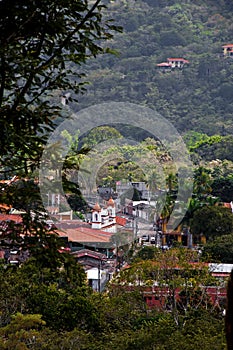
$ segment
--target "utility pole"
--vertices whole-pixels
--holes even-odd
[[[99,260],[98,267],[98,291],[100,294],[100,287],[101,287],[100,283],[101,273],[100,274],[101,270],[101,260]]]

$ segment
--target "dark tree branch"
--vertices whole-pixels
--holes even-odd
[[[43,70],[45,67],[49,66],[52,62],[62,51],[62,50],[65,46],[76,33],[83,27],[86,22],[92,15],[95,10],[101,1],[102,0],[97,0],[95,3],[85,16],[77,26],[75,29],[73,29],[61,43],[59,46],[50,57],[46,61],[39,65],[35,68],[31,66],[31,72],[25,84],[21,90],[12,107],[12,111],[16,109],[20,101],[27,92],[31,85],[36,74]],[[42,42],[40,48],[37,48],[41,50],[42,46]],[[40,52],[39,50],[37,54]]]
[[[2,103],[5,87],[6,74],[5,69],[5,55],[4,57],[5,52],[3,52],[1,58],[1,74],[0,72],[1,77],[0,94],[0,105],[1,107]]]

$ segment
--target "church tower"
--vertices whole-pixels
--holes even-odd
[[[92,228],[95,229],[101,229],[102,224],[101,213],[101,209],[99,204],[97,203],[96,203],[93,208],[92,213]]]
[[[116,221],[116,212],[115,203],[113,199],[112,198],[112,197],[108,200],[107,205],[107,209],[109,216],[109,222],[114,223],[115,225]]]

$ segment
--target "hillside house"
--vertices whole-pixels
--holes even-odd
[[[167,62],[172,65],[170,66],[173,68],[183,68],[185,64],[186,65],[190,63],[188,60],[187,60],[183,58],[167,58]]]
[[[171,71],[172,67],[172,64],[167,62],[164,62],[157,64],[157,67],[163,71]]]
[[[233,57],[233,44],[227,44],[222,46],[223,54],[224,57]]]
[[[187,60],[183,58],[167,58],[167,62],[164,62],[157,64],[157,67],[164,71],[170,71],[177,68],[179,69],[183,69],[184,66],[189,64],[190,62]]]

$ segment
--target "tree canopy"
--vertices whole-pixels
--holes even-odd
[[[56,120],[62,117],[60,100],[62,95],[69,90],[73,95],[83,91],[83,73],[79,66],[85,63],[89,57],[94,57],[107,50],[103,45],[103,41],[112,38],[112,34],[116,27],[103,17],[104,7],[101,0],[97,0],[91,3],[83,0],[69,1],[48,1],[44,3],[37,1],[21,1],[15,0],[10,3],[6,1],[0,1],[0,22],[1,28],[0,43],[0,145],[2,170],[3,174],[11,170],[26,172],[38,165],[40,155],[48,134],[56,124]],[[69,99],[72,100],[72,94]]]
[[[206,260],[210,261],[210,259],[215,262],[218,262],[232,264],[233,262],[233,234],[227,234],[229,235],[225,235],[218,237],[217,237],[212,241],[208,242],[203,248],[203,256]]]
[[[218,236],[229,234],[233,233],[233,218],[232,213],[230,209],[224,207],[214,206],[205,206],[195,211],[191,225],[191,232],[195,235],[204,235],[208,239],[212,239]]]

